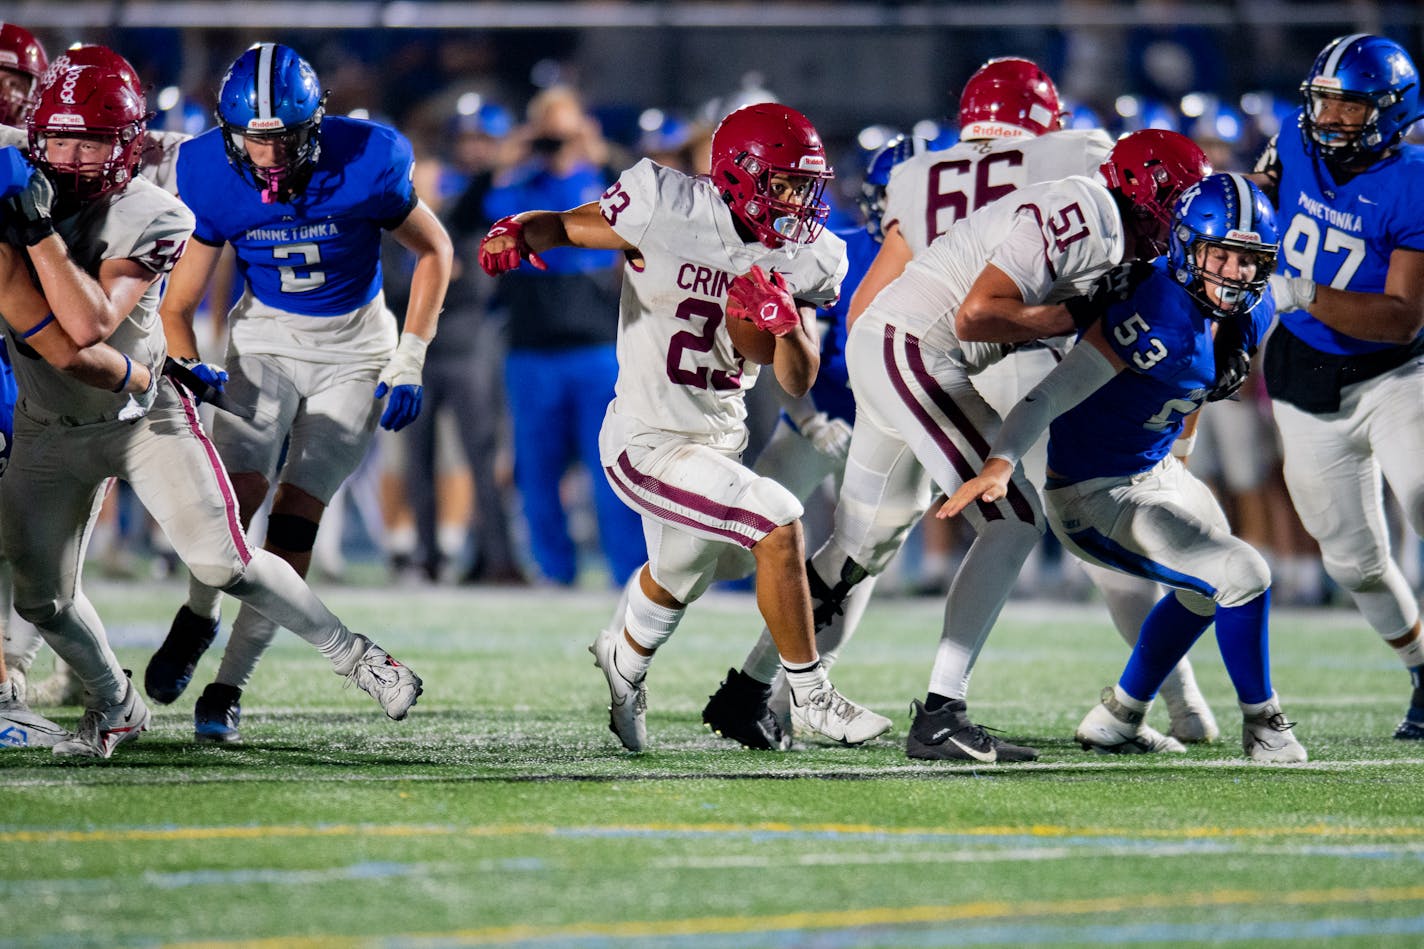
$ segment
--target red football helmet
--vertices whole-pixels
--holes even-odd
[[[1126,201],[1130,207],[1124,209],[1124,221],[1129,257],[1144,258],[1156,257],[1165,252],[1172,213],[1178,197],[1190,186],[1213,171],[1203,151],[1186,136],[1168,130],[1144,129],[1126,135],[1119,139],[1100,168],[1100,172],[1109,189]]]
[[[75,44],[54,60],[51,68],[57,71],[73,66],[90,66],[118,75],[135,95],[146,104],[146,91],[136,71],[125,57],[108,47],[94,44]]]
[[[1034,62],[1023,58],[1008,57],[991,59],[979,68],[967,81],[960,99],[959,118],[962,139],[1013,137],[1033,137],[1063,128],[1064,112],[1055,86],[1050,77]]]
[[[94,66],[73,66],[47,72],[29,118],[28,127],[31,158],[61,190],[87,201],[126,187],[134,174],[139,160],[147,114],[144,106],[123,77]],[[76,154],[60,160],[50,157],[48,143],[51,138],[95,139],[109,143],[108,156],[87,160]]]
[[[12,72],[21,77],[29,76],[28,88],[23,83],[7,84],[0,92],[0,124],[18,126],[24,122],[25,114],[35,91],[36,82],[46,69],[48,62],[44,48],[33,34],[18,25],[0,22],[0,70]]]
[[[826,183],[834,176],[819,135],[806,117],[792,108],[777,103],[763,103],[740,108],[724,118],[714,132],[711,145],[711,178],[732,212],[766,246],[776,248],[788,241],[799,244],[812,243],[820,233],[829,214],[829,206],[821,199]],[[788,199],[772,196],[771,178],[780,175],[791,177],[796,184],[795,194]]]

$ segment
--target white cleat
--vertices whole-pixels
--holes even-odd
[[[421,678],[406,666],[396,660],[383,649],[362,635],[354,636],[363,646],[360,656],[349,670],[337,672],[373,697],[392,720],[403,720],[424,690]]]
[[[595,660],[595,665],[603,671],[610,691],[609,727],[628,751],[641,752],[646,745],[646,675],[635,681],[629,681],[617,668],[614,658],[617,637],[623,634],[621,630],[603,629],[589,649]]]
[[[1278,697],[1273,693],[1268,705],[1256,714],[1243,716],[1243,750],[1254,761],[1265,763],[1303,763],[1309,759],[1306,750],[1293,733],[1294,722],[1287,721],[1280,707]]]
[[[148,708],[131,684],[127,681],[124,699],[118,703],[102,708],[87,707],[76,734],[54,744],[52,750],[54,755],[61,757],[109,758],[117,746],[124,742],[137,740],[141,732],[147,730],[151,718]]]
[[[1117,699],[1112,686],[1108,686],[1102,692],[1099,703],[1090,710],[1075,731],[1074,738],[1083,749],[1109,754],[1182,753],[1187,749],[1181,742],[1144,725],[1145,711],[1136,711],[1126,708]]]
[[[854,746],[867,742],[885,733],[893,724],[892,720],[852,701],[843,695],[828,680],[810,694],[805,705],[798,704],[793,694],[790,704],[791,721],[798,730],[808,730],[845,745]]]
[[[10,678],[0,683],[0,749],[50,747],[69,737],[70,733],[54,722],[32,711],[25,702],[22,687],[22,681],[18,681],[14,670],[10,670]]]
[[[1169,679],[1160,690],[1160,695],[1167,709],[1171,723],[1169,734],[1174,738],[1184,743],[1211,743],[1219,737],[1219,728],[1211,709],[1193,680],[1184,684],[1174,683]]]

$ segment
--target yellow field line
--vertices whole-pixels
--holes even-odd
[[[1224,890],[1202,893],[1134,894],[1122,897],[1025,902],[981,901],[962,904],[867,908],[862,910],[801,912],[758,917],[706,917],[677,920],[541,926],[523,925],[463,930],[441,933],[400,933],[402,939],[454,940],[466,944],[493,944],[524,940],[601,936],[615,939],[746,933],[789,930],[821,930],[894,925],[941,924],[948,921],[1125,913],[1139,914],[1142,910],[1172,910],[1243,905],[1306,906],[1340,903],[1356,905],[1424,901],[1424,885],[1394,887],[1344,888],[1290,891]],[[283,937],[253,940],[171,943],[169,949],[347,949],[385,937]]]
[[[1204,826],[1165,829],[1047,825],[951,827],[895,827],[864,824],[796,824],[769,822],[763,823],[649,824],[602,826],[559,826],[547,824],[499,824],[462,827],[452,825],[358,824],[187,827],[77,830],[0,830],[0,843],[94,843],[154,841],[264,840],[289,838],[466,836],[479,838],[570,835],[706,834],[710,835],[772,833],[904,837],[923,835],[1012,836],[1055,838],[1098,836],[1162,839],[1200,839],[1302,837],[1324,838],[1359,837],[1424,838],[1424,826],[1345,826],[1319,823],[1295,826],[1238,827]]]

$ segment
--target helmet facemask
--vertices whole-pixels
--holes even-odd
[[[771,166],[749,153],[738,158],[736,164],[750,180],[752,195],[738,205],[734,203],[732,209],[763,243],[773,247],[787,243],[793,245],[810,244],[819,236],[829,215],[830,207],[823,199],[825,187],[832,174],[824,165],[816,171]],[[779,177],[789,186],[778,194],[772,193]]]
[[[142,130],[137,127],[128,127],[115,134],[60,128],[39,129],[32,137],[33,159],[55,185],[60,194],[82,202],[91,201],[126,187],[133,177]],[[62,137],[82,138],[106,145],[107,155],[93,160],[78,159],[60,162],[52,160],[48,150],[49,139]]]
[[[300,124],[263,131],[238,127],[219,118],[224,132],[224,144],[230,163],[260,190],[263,204],[288,201],[304,187],[320,157],[319,126],[325,107],[318,109],[311,119]],[[245,143],[248,138],[258,141],[285,141],[285,159],[274,165],[258,165],[249,153]]]
[[[1327,160],[1344,164],[1351,164],[1378,157],[1385,147],[1379,127],[1380,110],[1367,96],[1344,93],[1338,90],[1326,89],[1307,83],[1302,87],[1306,105],[1301,116],[1301,126],[1307,137]],[[1323,122],[1321,118],[1332,102],[1342,101],[1363,105],[1365,114],[1360,123]]]
[[[1218,320],[1230,317],[1241,317],[1251,312],[1261,300],[1276,262],[1277,245],[1264,244],[1251,240],[1256,235],[1242,235],[1242,239],[1224,241],[1197,239],[1190,242],[1184,264],[1187,276],[1185,285],[1189,293],[1206,308],[1212,318]],[[1220,273],[1214,273],[1209,266],[1213,256],[1223,257],[1230,252],[1238,252],[1238,277],[1228,277]],[[1210,288],[1215,288],[1217,300],[1213,300]]]

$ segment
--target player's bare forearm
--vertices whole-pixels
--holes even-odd
[[[795,398],[805,395],[810,389],[819,370],[819,342],[814,329],[814,310],[801,308],[802,322],[800,327],[778,338],[775,345],[772,366],[778,382],[788,395]]]
[[[68,366],[63,370],[66,374],[87,385],[106,390],[134,394],[146,391],[152,383],[151,369],[141,363],[126,359],[123,354],[106,343],[99,343],[73,353]]]
[[[562,212],[534,211],[516,216],[524,226],[525,239],[536,253],[554,247],[574,246],[584,248],[628,251],[637,249],[617,234],[605,219],[597,202],[590,202],[571,210]]]
[[[184,254],[171,271],[159,309],[169,354],[177,358],[198,359],[200,352],[193,326],[196,312],[208,288],[211,277],[223,255],[223,248],[191,239]],[[228,299],[215,293],[214,300]]]
[[[453,246],[443,226],[430,210],[421,201],[403,223],[391,233],[399,242],[417,255],[417,262],[413,272],[409,302],[407,306],[403,330],[427,341],[434,339],[439,315],[450,280],[453,263]]]
[[[1073,321],[1066,308],[1060,305],[1025,305],[1020,301],[1004,298],[994,298],[990,300],[963,305],[955,316],[956,334],[960,340],[968,342],[1017,343],[1066,334],[1074,330]]]
[[[1424,300],[1408,298],[1390,293],[1387,285],[1385,293],[1364,293],[1340,290],[1317,284],[1315,301],[1307,308],[1311,315],[1334,330],[1359,339],[1402,345],[1409,343],[1424,329]]]
[[[108,338],[128,314],[130,310],[117,307],[98,280],[78,267],[69,255],[66,243],[57,235],[51,235],[28,249],[30,260],[38,277],[42,291],[52,311],[68,335],[81,347],[91,345]]]

